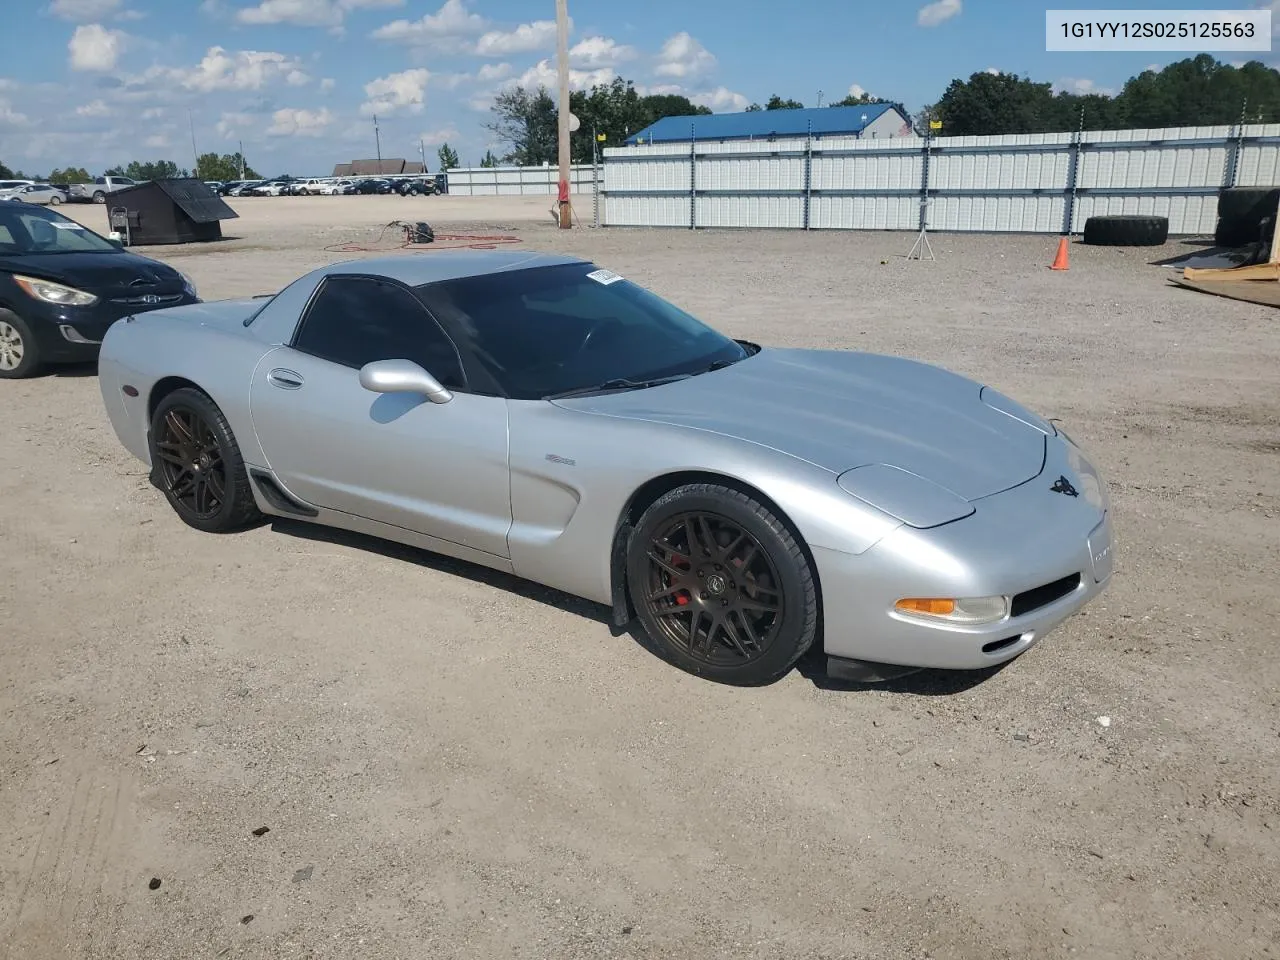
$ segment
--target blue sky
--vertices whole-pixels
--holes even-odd
[[[419,140],[425,141],[429,168],[436,169],[435,149],[445,139],[472,165],[489,146],[502,153],[484,127],[494,92],[514,82],[555,84],[555,0],[6,0],[0,44],[0,157],[8,166],[42,174],[54,166],[81,165],[93,172],[134,159],[192,163],[191,124],[199,151],[231,152],[242,139],[248,160],[263,174],[327,175],[335,163],[375,155],[372,114],[379,118],[383,156],[417,158]],[[860,90],[904,102],[912,111],[937,98],[952,79],[989,69],[1016,73],[1076,91],[1116,91],[1130,75],[1191,54],[1045,52],[1044,8],[1106,4],[1002,0],[793,0],[786,4],[720,0],[571,0],[573,84],[585,87],[621,74],[646,91],[680,92],[720,113],[776,93],[815,105],[820,90],[827,102]],[[1124,0],[1123,7],[1153,9],[1280,8],[1280,0]],[[1217,54],[1229,62],[1245,55]]]

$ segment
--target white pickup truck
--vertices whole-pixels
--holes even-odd
[[[139,182],[124,176],[101,176],[89,183],[71,184],[69,192],[69,198],[74,201],[91,201],[95,203],[105,203],[108,194],[135,185]]]

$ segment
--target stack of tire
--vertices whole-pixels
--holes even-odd
[[[1214,237],[1216,246],[1234,248],[1262,242],[1270,242],[1275,226],[1275,219],[1280,198],[1280,187],[1240,187],[1221,190],[1218,203],[1218,219]]]

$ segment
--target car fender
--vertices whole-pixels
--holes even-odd
[[[840,489],[833,472],[770,448],[696,428],[614,418],[541,401],[509,401],[512,525],[508,539],[513,565],[520,576],[607,604],[613,603],[613,556],[616,531],[635,513],[637,492],[664,489],[664,477],[675,483],[723,478],[730,485],[756,492],[776,506],[806,545],[856,555],[864,552],[902,523]]]
[[[160,396],[186,381],[206,393],[223,413],[231,427],[246,465],[265,466],[265,457],[257,441],[250,414],[250,386],[256,365],[273,349],[271,345],[245,335],[186,322],[177,307],[172,311],[158,311],[118,321],[107,330],[99,356],[99,383],[105,405],[114,430],[126,448],[150,467],[149,439],[150,413]]]

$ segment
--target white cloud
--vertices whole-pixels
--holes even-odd
[[[158,134],[146,138],[144,142],[144,146],[154,149],[164,149],[170,147],[170,141],[168,137],[162,134]]]
[[[111,17],[118,19],[139,19],[142,15],[135,11],[123,9],[123,0],[52,0],[46,9],[47,13],[64,20],[81,23],[91,23],[100,22]]]
[[[100,117],[109,115],[112,112],[103,100],[98,99],[86,104],[84,104],[76,108],[75,112],[78,116],[89,117]]]
[[[685,89],[681,86],[677,84],[660,84],[651,86],[647,86],[642,84],[636,84],[637,93],[641,96],[660,95],[685,95]]]
[[[1066,92],[1079,95],[1100,94],[1108,96],[1113,95],[1114,91],[1109,88],[1099,88],[1092,79],[1084,78],[1062,78],[1053,85],[1053,92]]]
[[[414,113],[421,112],[426,98],[426,89],[431,72],[424,68],[416,68],[378,78],[364,85],[364,90],[369,99],[360,108],[363,114],[391,114],[404,107]]]
[[[321,92],[329,92],[333,90],[336,84],[335,80],[332,78],[323,78],[320,83],[319,88]]]
[[[438,146],[451,140],[456,141],[462,137],[456,126],[450,125],[443,128],[420,133],[419,138],[426,147]]]
[[[636,48],[618,44],[611,38],[600,36],[591,36],[580,41],[569,50],[570,61],[572,65],[588,68],[612,67],[635,58],[637,54]]]
[[[165,112],[163,108],[157,108],[146,108],[140,115],[142,120],[148,120],[157,119],[163,116]]]
[[[716,58],[698,41],[688,33],[682,31],[669,38],[664,44],[658,56],[658,62],[654,70],[657,75],[681,78],[697,76],[711,71],[716,65]]]
[[[867,95],[867,91],[860,84],[854,83],[850,85],[847,96],[857,99]]]
[[[559,88],[559,72],[549,59],[543,59],[523,73],[516,83],[528,89],[535,89],[541,85],[553,91]],[[616,74],[611,68],[602,68],[589,71],[575,70],[571,68],[569,72],[569,80],[570,88],[576,90],[587,90],[596,85],[604,85],[610,83]]]
[[[482,82],[491,82],[504,79],[510,75],[513,69],[510,63],[503,62],[496,64],[486,64],[482,65],[477,73],[476,78]]]
[[[402,6],[405,0],[263,0],[255,6],[239,9],[236,13],[237,21],[250,25],[287,24],[302,26],[314,26],[341,27],[348,11],[361,8],[385,8]]]
[[[962,13],[962,0],[936,0],[919,9],[917,21],[920,26],[929,27],[936,26]]]
[[[97,23],[77,27],[68,44],[71,69],[79,71],[109,71],[114,69],[121,53],[129,41],[128,35],[119,30],[109,30]]]
[[[688,98],[696,105],[706,106],[714,112],[734,112],[743,110],[751,103],[745,96],[721,86],[712,91],[692,95]]]
[[[170,79],[189,89],[200,91],[258,89],[270,82],[281,79],[293,85],[308,82],[300,59],[276,52],[266,51],[238,51],[231,53],[219,46],[210,47],[197,66],[189,69],[174,69],[167,71]]]
[[[305,85],[310,81],[310,77],[304,72],[295,68],[286,75],[286,83],[291,86],[301,86]]]
[[[29,118],[24,114],[13,109],[11,103],[6,99],[0,97],[0,128],[7,127],[19,127],[26,126],[29,122]]]
[[[996,76],[1000,76],[1002,73],[1002,71],[994,67],[987,67],[984,72],[990,75]]]
[[[485,18],[468,10],[464,0],[446,0],[435,14],[429,14],[416,21],[402,19],[391,22],[376,30],[370,35],[375,39],[424,47],[447,48],[460,46],[460,39],[481,33],[489,23]]]
[[[277,110],[272,114],[273,123],[266,131],[269,136],[298,136],[317,137],[323,135],[334,120],[334,115],[326,108],[322,108],[318,111],[285,108]]]
[[[543,20],[518,25],[513,31],[491,31],[484,34],[476,41],[475,53],[484,56],[505,56],[518,53],[539,52],[555,46],[557,35],[557,27],[555,21]]]
[[[242,112],[223,112],[215,128],[220,135],[227,138],[233,138],[243,132],[253,131],[260,122],[260,117]]]

